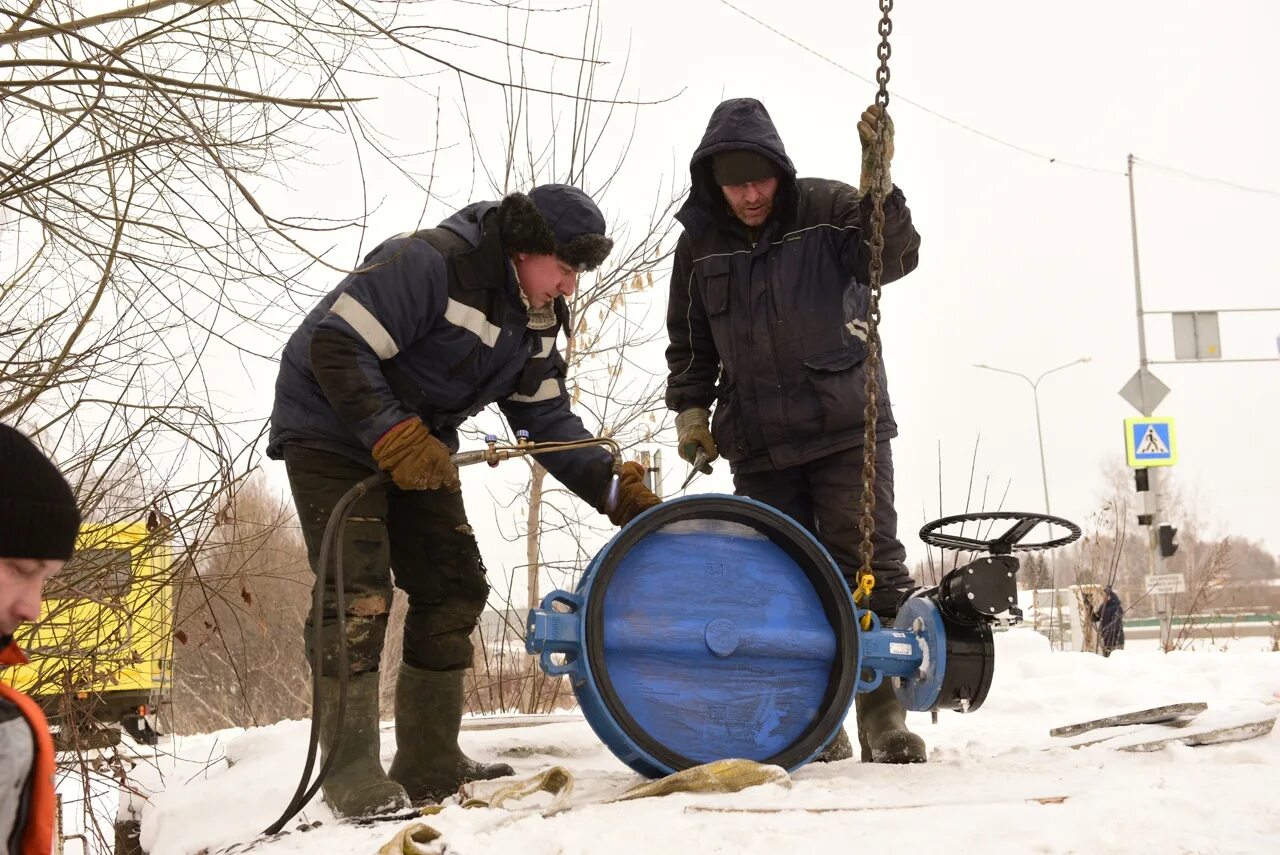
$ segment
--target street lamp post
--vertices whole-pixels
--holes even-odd
[[[1021,373],[984,364],[973,364],[976,367],[1019,377],[1029,383],[1032,388],[1035,409],[1044,498],[1045,513],[1051,513],[1049,494],[1047,483],[1047,474],[1040,409],[1038,399],[1038,385],[1040,381],[1050,374],[1081,363],[1089,362],[1091,358],[1086,356],[1044,372],[1034,380]]]
[[[1041,485],[1044,490],[1044,513],[1052,513],[1048,499],[1048,471],[1044,463],[1044,433],[1039,415],[1039,382],[1054,372],[1088,361],[1091,357],[1083,356],[1076,360],[1046,371],[1033,380],[1025,374],[975,362],[974,369],[985,369],[1013,375],[1024,380],[1032,387],[1032,398],[1036,405],[1036,435],[1041,451]],[[1053,570],[1053,602],[1048,623],[1048,635],[1051,645],[1053,638],[1053,617],[1057,616],[1061,624],[1061,609],[1057,595],[1057,566]]]

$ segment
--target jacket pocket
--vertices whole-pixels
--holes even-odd
[[[867,354],[866,345],[860,341],[854,341],[846,347],[805,358],[804,363],[809,382],[818,401],[823,420],[822,432],[829,433],[849,431],[864,425],[865,391],[865,372],[857,369],[863,364]]]
[[[740,409],[734,385],[730,383],[723,386],[717,391],[717,397],[710,429],[720,455],[728,462],[735,462],[746,458],[747,452],[743,438]]]
[[[715,256],[699,263],[700,274],[703,282],[704,305],[709,316],[721,315],[729,309],[730,287],[731,259],[727,256]]]

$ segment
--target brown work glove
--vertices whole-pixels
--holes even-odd
[[[708,464],[718,458],[718,450],[709,428],[709,409],[695,407],[684,410],[678,414],[675,420],[678,438],[678,452],[681,458],[692,465],[699,449],[706,453]],[[703,468],[704,473],[710,473],[710,466]]]
[[[644,467],[640,463],[633,461],[623,464],[619,475],[618,494],[615,502],[611,508],[606,508],[605,512],[613,524],[622,527],[644,511],[660,503],[661,499],[643,484]]]
[[[380,468],[390,473],[396,486],[405,490],[444,489],[455,490],[460,488],[459,474],[455,465],[451,462],[449,449],[430,433],[419,417],[415,416],[397,424],[379,439],[372,451],[374,459]]]
[[[875,173],[875,141],[878,124],[883,111],[881,105],[873,104],[864,111],[857,126],[861,147],[861,170],[859,191],[864,196],[871,190]],[[884,116],[884,167],[879,193],[882,197],[888,195],[892,188],[892,182],[890,174],[890,162],[894,153],[894,128],[892,119],[885,111]]]

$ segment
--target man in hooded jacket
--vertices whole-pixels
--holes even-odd
[[[472,662],[471,636],[489,592],[483,563],[465,512],[457,470],[448,456],[458,448],[457,427],[495,401],[515,430],[527,430],[534,441],[569,441],[591,437],[570,407],[557,335],[570,330],[566,297],[573,293],[579,273],[601,264],[612,247],[601,211],[584,192],[568,185],[549,184],[496,201],[473,203],[431,229],[386,240],[312,310],[284,348],[277,383],[268,455],[284,460],[312,566],[317,567],[322,536],[336,503],[352,486],[380,469],[391,473],[393,483],[371,491],[353,505],[341,549],[349,678],[343,732],[334,734],[340,692],[336,592],[329,573],[322,615],[310,614],[306,633],[310,658],[313,623],[322,623],[319,719],[324,750],[336,754],[324,785],[325,799],[340,816],[366,815],[448,797],[463,782],[512,774],[510,765],[477,763],[464,755],[456,744],[464,705],[463,675]],[[551,474],[619,526],[660,500],[643,485],[640,464],[626,463],[613,490],[613,457],[597,447],[540,457]],[[393,575],[409,599],[395,701],[397,751],[388,775],[379,761],[378,670],[392,597]]]
[[[676,216],[685,229],[676,246],[668,306],[668,407],[675,411],[680,455],[692,463],[701,450],[709,461],[724,457],[732,469],[736,492],[774,506],[811,530],[836,560],[853,590],[860,566],[861,510],[869,291],[870,230],[873,193],[884,199],[883,283],[893,282],[916,268],[920,241],[902,192],[890,182],[893,124],[877,105],[867,109],[858,125],[862,148],[860,186],[819,178],[799,178],[765,106],[753,98],[728,99],[716,107],[691,162],[691,192]],[[875,585],[870,608],[888,621],[913,585],[905,565],[905,549],[898,539],[889,440],[897,433],[882,365],[879,375],[873,554]],[[924,762],[925,743],[905,727],[905,712],[887,679],[875,692],[856,696],[862,760],[875,762]],[[885,123],[885,165],[881,186],[874,185],[873,141],[881,121]],[[819,760],[851,757],[849,741],[843,729]]]

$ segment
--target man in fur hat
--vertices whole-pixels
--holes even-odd
[[[476,541],[467,521],[457,471],[448,456],[458,448],[457,428],[495,401],[513,428],[527,430],[535,441],[573,441],[591,436],[571,410],[557,335],[570,321],[565,298],[573,294],[579,273],[600,266],[612,248],[602,213],[586,194],[572,186],[552,184],[463,208],[435,228],[386,240],[313,309],[285,347],[279,371],[268,455],[285,463],[313,569],[331,511],[348,488],[380,469],[390,473],[394,483],[370,492],[354,505],[342,544],[349,678],[343,731],[334,739],[339,673],[336,599],[330,574],[323,615],[310,615],[307,634],[318,619],[322,628],[319,716],[324,750],[337,753],[324,786],[326,800],[339,816],[365,815],[447,797],[463,782],[512,774],[507,764],[480,764],[463,755],[457,743],[463,704],[463,673],[472,661],[471,634],[490,591]],[[612,457],[593,447],[540,458],[554,477],[620,526],[660,500],[642,484],[642,468],[626,463],[617,490],[611,497]],[[397,752],[388,774],[378,759],[378,669],[392,596],[393,575],[409,599],[395,705]]]

